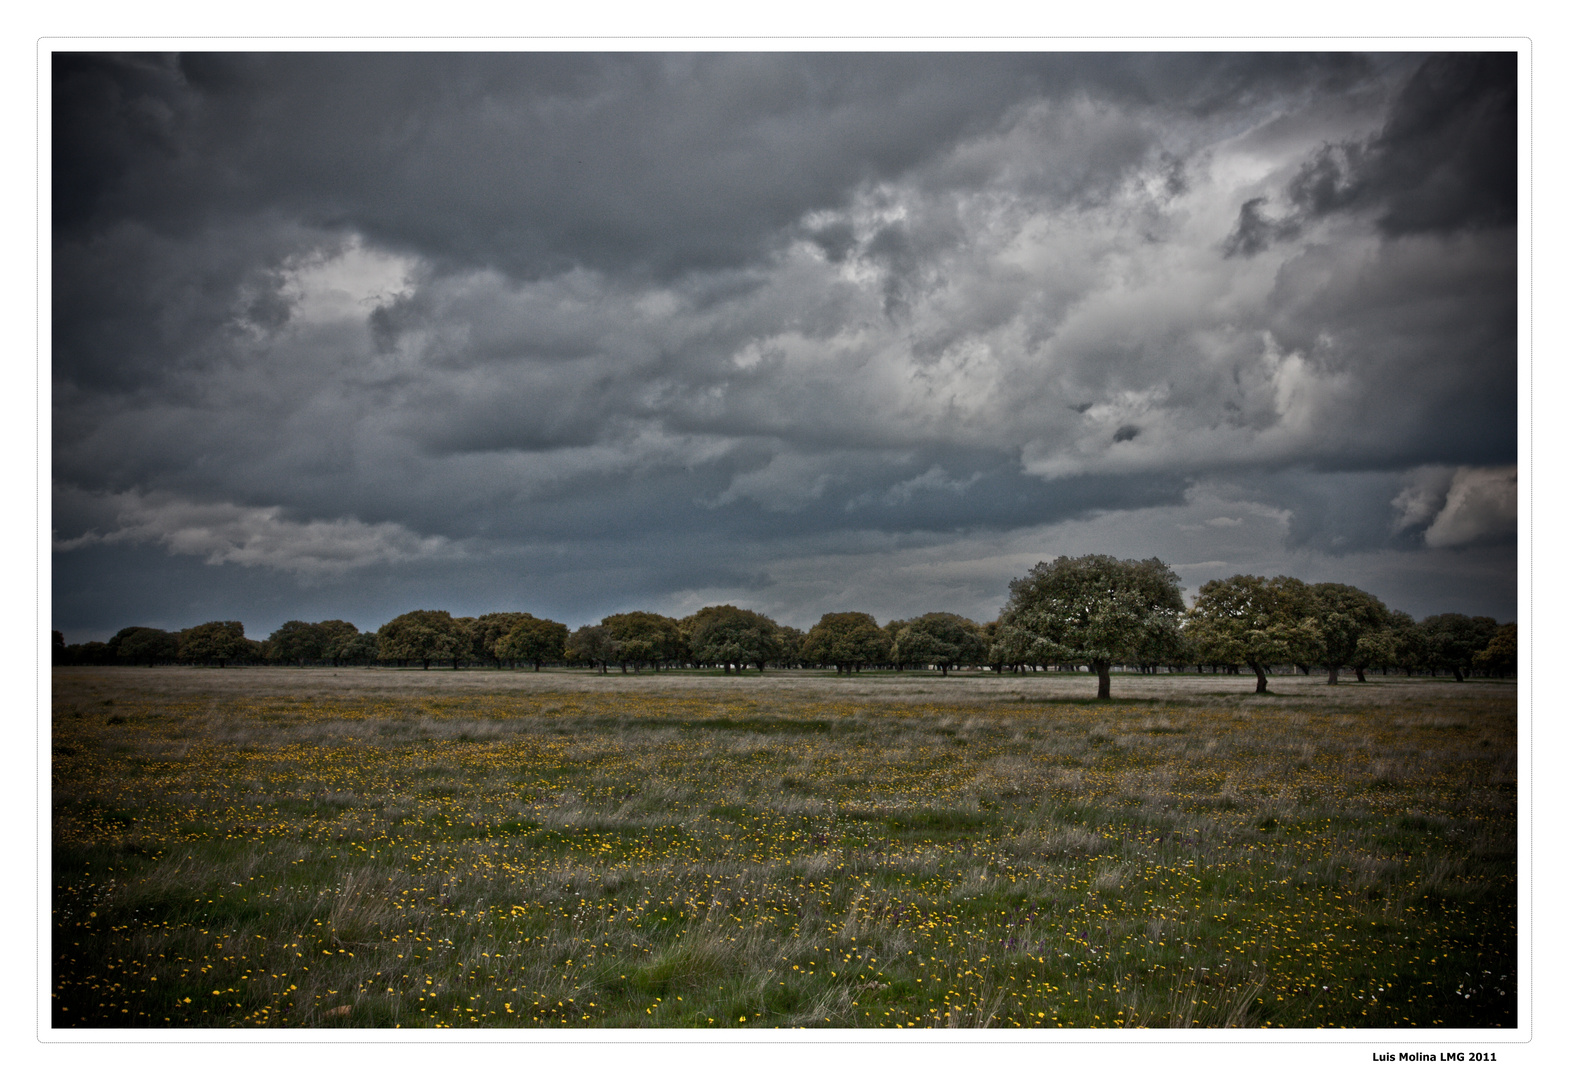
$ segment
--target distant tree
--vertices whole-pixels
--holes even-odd
[[[1361,647],[1364,636],[1375,635],[1388,624],[1390,613],[1386,606],[1373,595],[1348,585],[1332,583],[1323,583],[1310,586],[1315,601],[1314,614],[1318,624],[1321,646],[1319,660],[1328,668],[1328,684],[1337,684],[1339,670],[1348,667],[1354,668],[1358,681],[1365,681],[1365,665],[1357,661],[1376,649],[1377,637],[1371,637],[1366,647]]]
[[[1314,599],[1309,587],[1298,579],[1281,576],[1271,579],[1255,576],[1239,575],[1223,580],[1212,580],[1201,587],[1194,607],[1188,614],[1185,629],[1200,662],[1248,666],[1257,677],[1255,693],[1266,693],[1269,665],[1293,662],[1296,657],[1318,652],[1322,647],[1314,612]]]
[[[66,662],[66,647],[62,633],[55,629],[51,635],[51,666],[63,666]]]
[[[565,657],[569,635],[567,626],[558,622],[537,618],[524,612],[514,623],[509,632],[495,644],[497,658],[513,665],[521,662],[533,664],[535,671],[539,671],[543,664],[560,662]]]
[[[114,649],[114,654],[121,663],[152,666],[173,663],[178,659],[179,635],[162,629],[143,627],[128,627],[118,632],[105,647]]]
[[[999,672],[1005,668],[1019,673],[1026,665],[1034,667],[1046,665],[1060,658],[1051,651],[1050,643],[1017,625],[1005,623],[1000,619],[990,624],[993,628],[990,645],[987,654],[987,660]]]
[[[177,658],[181,663],[196,664],[217,664],[221,669],[227,662],[251,659],[255,656],[257,646],[245,638],[242,622],[234,621],[213,621],[180,632]]]
[[[902,626],[894,637],[893,656],[896,662],[921,666],[936,666],[944,676],[955,666],[984,662],[986,655],[985,645],[980,628],[974,621],[952,613],[932,612],[908,621]]]
[[[898,636],[911,621],[906,619],[893,619],[882,625],[882,629],[888,636],[890,642],[889,661],[897,671],[903,671],[907,663],[915,663],[912,661],[903,659],[897,648]]]
[[[357,632],[353,637],[343,642],[335,651],[333,659],[335,665],[371,665],[377,661],[379,653],[379,643],[377,634],[373,632]]]
[[[600,623],[609,630],[616,643],[616,657],[624,673],[630,662],[639,673],[644,664],[651,664],[657,672],[662,664],[671,664],[680,660],[687,644],[679,622],[671,617],[643,611],[636,611],[608,616]]]
[[[1391,612],[1384,628],[1365,639],[1369,667],[1397,667],[1409,678],[1418,670],[1427,670],[1431,665],[1431,652],[1426,632],[1409,614],[1397,610]]]
[[[1426,635],[1430,662],[1437,668],[1450,671],[1458,682],[1471,673],[1475,655],[1487,647],[1499,628],[1496,621],[1488,617],[1473,617],[1455,613],[1446,613],[1425,618],[1420,625]]]
[[[1500,677],[1513,674],[1517,665],[1517,625],[1512,622],[1499,626],[1487,645],[1473,656],[1473,668],[1484,672],[1491,677]]]
[[[1002,671],[1002,666],[993,656],[994,646],[996,645],[998,625],[995,619],[979,625],[979,631],[984,652],[984,663],[998,673]]]
[[[681,624],[688,637],[693,658],[700,664],[721,665],[727,676],[734,665],[738,670],[754,664],[761,672],[766,663],[777,661],[781,653],[778,624],[768,617],[757,612],[728,605],[717,605],[704,608],[683,620]]]
[[[290,663],[302,666],[308,661],[313,663],[322,660],[326,642],[326,636],[320,625],[290,619],[267,637],[268,655],[271,660],[280,663]]]
[[[346,663],[365,663],[374,658],[374,635],[362,635],[352,623],[341,620],[326,620],[315,624],[320,633],[322,642],[321,657],[335,666]],[[361,658],[360,639],[367,636],[371,637],[372,651],[370,656]]]
[[[520,612],[490,613],[463,624],[469,633],[471,654],[476,661],[501,667],[504,661],[497,653],[498,644],[525,615]]]
[[[107,643],[98,641],[66,645],[64,662],[68,666],[106,666],[115,664],[118,660],[115,650],[111,649]]]
[[[1184,608],[1176,574],[1161,559],[1120,560],[1104,555],[1088,555],[1077,558],[1061,557],[1050,564],[1040,563],[1026,576],[1010,582],[1010,596],[999,621],[1033,635],[1042,642],[1044,650],[1075,662],[1088,663],[1098,675],[1098,699],[1109,699],[1111,664],[1156,653],[1175,644]]]
[[[790,668],[797,667],[802,661],[802,650],[806,636],[805,632],[792,626],[779,625],[777,636],[779,652],[776,662],[779,667]]]
[[[427,671],[432,661],[450,661],[455,671],[470,652],[469,636],[447,611],[419,610],[397,616],[377,631],[379,661],[403,664],[418,660]]]
[[[872,615],[861,612],[825,613],[808,633],[803,643],[802,654],[808,662],[825,665],[833,663],[838,673],[857,672],[867,665],[888,663],[894,643],[885,629],[880,628]]]
[[[608,664],[614,660],[616,655],[616,643],[610,631],[602,625],[584,625],[569,635],[566,650],[567,658],[588,663],[599,668],[601,674],[606,673]]]

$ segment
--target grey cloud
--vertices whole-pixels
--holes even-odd
[[[1240,209],[1236,226],[1222,246],[1227,258],[1239,255],[1249,257],[1259,254],[1278,241],[1295,239],[1300,233],[1300,226],[1295,222],[1288,220],[1276,220],[1267,216],[1262,207],[1269,201],[1265,196],[1259,196],[1245,202]]]
[[[1518,513],[1518,485],[1516,468],[1479,468],[1461,467],[1453,471],[1441,504],[1431,516],[1423,535],[1424,542],[1431,547],[1460,547],[1512,538],[1516,533]],[[1397,498],[1396,506],[1406,510],[1416,501]],[[1432,503],[1423,501],[1419,511],[1424,513]]]
[[[1236,228],[1225,243],[1227,254],[1255,255],[1277,241],[1294,239],[1308,221],[1334,214],[1362,210],[1372,212],[1382,233],[1390,237],[1426,233],[1450,233],[1462,229],[1514,226],[1517,218],[1517,62],[1513,53],[1442,54],[1426,59],[1403,84],[1380,131],[1366,139],[1322,144],[1289,181],[1285,191],[1293,212],[1276,221],[1262,214],[1263,196],[1243,203]]]
[[[617,608],[753,599],[810,614],[812,592],[883,611],[887,596],[921,595],[926,610],[983,611],[1014,569],[965,544],[1114,543],[1116,522],[1140,522],[1138,554],[1268,569],[1268,559],[1457,559],[1462,548],[1425,545],[1449,488],[1416,525],[1392,529],[1412,469],[1502,469],[1514,460],[1517,326],[1514,231],[1489,227],[1486,190],[1444,204],[1409,165],[1451,142],[1462,159],[1487,152],[1475,118],[1442,124],[1446,67],[1419,57],[1252,55],[261,55],[64,57],[54,61],[54,480],[96,493],[154,492],[188,516],[228,508],[178,557],[216,597],[275,595],[309,606],[286,567],[312,524],[343,552],[324,594],[364,612],[489,603],[585,620]],[[113,554],[144,583],[177,522],[139,525],[60,499],[59,590],[89,626],[92,588],[151,604],[151,587],[115,583]],[[1184,501],[1215,478],[1246,475],[1257,510]],[[463,559],[422,558],[417,585],[377,569],[435,537]],[[1438,539],[1480,529],[1462,550],[1490,558],[1489,526],[1460,503]],[[1401,202],[1424,213],[1465,227],[1367,227]],[[1442,170],[1461,190],[1492,183],[1481,164]],[[863,583],[825,583],[832,568],[866,574]]]
[[[158,544],[174,555],[195,556],[212,566],[228,563],[313,577],[366,567],[461,556],[460,546],[441,536],[420,537],[398,523],[365,524],[351,517],[324,521],[291,521],[279,507],[243,507],[228,502],[200,504],[164,493],[133,491],[102,496],[103,510],[115,520],[107,531],[89,530],[78,535],[54,539],[53,550],[63,553],[90,546],[142,542]]]

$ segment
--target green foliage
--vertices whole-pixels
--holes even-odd
[[[356,644],[361,635],[353,624],[342,620],[328,620],[317,623],[289,620],[270,635],[264,645],[263,656],[270,662],[301,665],[328,662],[335,666],[344,663],[363,663],[374,658],[374,647],[368,657]]]
[[[986,646],[979,626],[972,620],[951,613],[933,612],[904,623],[896,632],[890,631],[894,638],[892,658],[896,663],[923,666],[936,666],[945,676],[951,667],[982,662],[986,657]]]
[[[1054,654],[1050,643],[1020,626],[999,619],[990,624],[992,628],[991,639],[987,654],[987,661],[999,671],[1003,668],[1018,669],[1025,665],[1038,666],[1044,665],[1063,658]]]
[[[809,662],[824,665],[833,664],[838,672],[860,671],[864,666],[889,662],[894,642],[887,631],[879,627],[871,615],[861,612],[841,612],[824,614],[806,636],[802,646],[802,657]]]
[[[531,663],[537,672],[544,664],[558,662],[565,658],[569,634],[567,626],[558,622],[538,618],[525,612],[513,622],[510,630],[494,645],[497,659],[510,664]]]
[[[177,655],[180,662],[196,664],[216,664],[221,667],[230,661],[255,659],[259,654],[259,645],[245,638],[242,622],[234,621],[214,621],[181,631]]]
[[[296,620],[289,620],[267,637],[267,656],[273,662],[301,664],[321,660],[326,642],[324,633],[319,625]]]
[[[796,667],[802,662],[802,652],[806,636],[804,631],[792,626],[779,625],[777,636],[779,653],[776,663],[781,667]]]
[[[106,649],[121,663],[151,666],[172,663],[178,659],[179,635],[162,629],[143,627],[127,627],[116,633],[106,645]]]
[[[722,666],[727,674],[732,666],[739,668],[755,666],[761,671],[767,662],[776,662],[782,654],[779,625],[765,615],[730,605],[717,605],[704,608],[683,620],[680,625],[687,634],[693,658],[699,663]]]
[[[418,610],[398,616],[380,628],[377,634],[379,660],[403,663],[420,662],[427,670],[432,661],[450,661],[454,668],[471,654],[471,645],[468,633],[447,611],[431,610]]]
[[[343,641],[333,657],[335,664],[354,665],[366,665],[374,663],[377,659],[379,651],[379,642],[376,634],[372,632],[359,632]]]
[[[639,672],[644,664],[651,664],[657,670],[661,664],[672,664],[684,659],[687,652],[687,643],[679,623],[671,617],[642,611],[607,616],[600,624],[609,630],[616,644],[616,657],[624,669],[631,663]]]
[[[1214,580],[1203,585],[1185,626],[1199,662],[1249,666],[1258,678],[1256,692],[1265,693],[1267,682],[1266,665],[1306,660],[1322,650],[1322,641],[1314,614],[1314,597],[1308,586],[1298,579],[1282,576],[1270,579],[1255,576],[1239,575],[1223,580]]]
[[[1455,613],[1446,613],[1425,618],[1420,625],[1426,639],[1429,659],[1433,666],[1450,671],[1457,681],[1462,681],[1471,672],[1476,654],[1486,649],[1499,629],[1497,622],[1489,617],[1476,617]]]
[[[1077,558],[1060,557],[1050,564],[1040,563],[1024,577],[1010,582],[1010,596],[999,622],[1038,639],[1037,651],[1057,659],[1090,664],[1100,677],[1099,697],[1109,698],[1109,670],[1112,663],[1144,661],[1176,647],[1180,634],[1180,618],[1184,609],[1177,576],[1161,559],[1121,560],[1105,555],[1088,555]]]
[[[568,660],[588,663],[598,667],[603,674],[608,664],[616,657],[616,643],[609,629],[601,625],[585,625],[570,634],[566,646],[566,656]]]
[[[353,624],[343,620],[326,620],[315,624],[320,635],[322,659],[330,662],[335,666],[346,663],[365,663],[374,658],[374,635],[361,634]],[[367,656],[364,640],[367,636],[370,640],[370,651]]]
[[[1386,606],[1370,593],[1344,584],[1322,583],[1311,586],[1314,602],[1314,613],[1322,645],[1319,660],[1329,668],[1329,683],[1336,683],[1339,669],[1352,666],[1360,672],[1367,664],[1357,662],[1378,653],[1383,641],[1376,636],[1388,625],[1390,613]]]
[[[501,666],[504,661],[497,651],[499,643],[524,616],[522,612],[492,613],[470,620],[466,625],[470,640],[471,655],[476,661]]]
[[[1517,666],[1517,628],[1515,623],[1508,623],[1499,627],[1485,648],[1476,653],[1473,659],[1473,667],[1493,676],[1512,674]]]

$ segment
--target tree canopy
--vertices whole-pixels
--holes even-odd
[[[897,663],[937,667],[944,676],[953,666],[983,662],[986,657],[986,646],[979,624],[962,616],[945,612],[931,612],[903,623],[893,635],[892,659]]]
[[[802,657],[811,663],[833,664],[839,673],[860,671],[865,665],[886,663],[890,658],[894,641],[869,613],[853,612],[825,613],[807,634],[802,644]]]
[[[1377,651],[1376,635],[1388,625],[1391,616],[1388,608],[1372,594],[1348,585],[1333,583],[1322,583],[1311,586],[1314,602],[1312,616],[1316,621],[1321,643],[1319,659],[1329,669],[1328,683],[1338,683],[1338,672],[1343,668],[1352,667],[1362,682],[1369,656]]]
[[[557,662],[564,659],[569,635],[568,627],[564,624],[523,613],[512,625],[506,634],[496,642],[494,649],[498,660],[509,664],[532,663],[537,672],[543,664]]]
[[[177,657],[181,663],[204,664],[216,663],[221,668],[230,660],[250,659],[256,655],[257,645],[245,639],[243,625],[237,621],[217,621],[205,623],[180,632]]]
[[[432,661],[450,661],[455,669],[471,653],[469,634],[446,610],[418,610],[397,616],[377,631],[378,660],[402,663],[419,661],[427,671]]]
[[[609,629],[601,625],[583,625],[569,635],[566,645],[566,655],[568,659],[584,661],[599,668],[601,675],[605,673],[608,664],[615,659],[617,648],[616,643]]]
[[[1426,618],[1419,624],[1427,640],[1430,664],[1438,668],[1449,670],[1457,681],[1462,681],[1473,671],[1476,655],[1486,649],[1497,632],[1498,624],[1493,618],[1468,616],[1458,613],[1444,613]]]
[[[1180,618],[1184,609],[1176,573],[1160,559],[1121,560],[1105,555],[1087,555],[1076,558],[1060,557],[1050,564],[1040,563],[1024,577],[1013,580],[1000,622],[1036,637],[1041,653],[1052,658],[1089,664],[1099,677],[1097,698],[1110,698],[1110,668],[1113,663],[1145,659],[1175,646],[1180,633]]]
[[[1296,578],[1280,576],[1271,579],[1255,576],[1239,575],[1223,580],[1212,580],[1203,586],[1185,625],[1198,657],[1206,662],[1248,666],[1257,675],[1256,693],[1267,692],[1267,664],[1292,663],[1317,653],[1322,647],[1314,614],[1314,599],[1309,587]]]
[[[767,662],[776,662],[782,653],[779,625],[772,619],[757,612],[728,605],[717,605],[704,608],[681,621],[681,628],[686,632],[693,658],[700,663],[720,665],[728,675],[732,666],[738,669],[754,665],[761,671]]]
[[[686,651],[686,639],[677,620],[663,615],[642,611],[607,616],[601,623],[611,634],[617,645],[617,659],[624,671],[629,663],[639,672],[644,664],[651,664],[657,672],[661,664],[675,663],[682,659]]]
[[[146,627],[127,627],[116,633],[106,645],[105,651],[116,657],[121,663],[134,664],[145,664],[150,667],[156,664],[173,663],[178,659],[179,634],[161,629]]]

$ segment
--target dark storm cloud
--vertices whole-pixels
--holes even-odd
[[[193,587],[261,621],[346,614],[363,624],[418,606],[529,611],[575,621],[633,606],[691,610],[707,602],[746,602],[807,623],[828,606],[994,613],[1008,579],[1049,554],[1103,550],[1252,572],[1340,558],[1411,591],[1423,573],[1506,538],[1515,429],[1514,57],[1165,54],[368,54],[56,55],[53,70],[53,429],[58,598],[73,627],[155,621],[132,613],[191,567]],[[196,622],[193,600],[167,597],[168,620]],[[1502,568],[1474,586],[1498,594]]]
[[[1265,197],[1245,201],[1225,248],[1228,255],[1253,256],[1276,241],[1294,239],[1305,220],[1359,210],[1373,211],[1378,226],[1388,237],[1514,225],[1517,211],[1517,62],[1514,53],[1440,55],[1427,59],[1412,73],[1395,98],[1383,128],[1371,138],[1323,144],[1289,181],[1285,193],[1293,212],[1278,221],[1264,215]]]
[[[1353,143],[1324,147],[1290,184],[1291,199],[1304,211],[1318,215],[1358,206],[1379,206],[1378,224],[1389,235],[1507,225],[1515,223],[1517,195],[1517,60],[1513,53],[1441,55],[1423,62],[1400,92],[1382,131],[1363,146]]]

